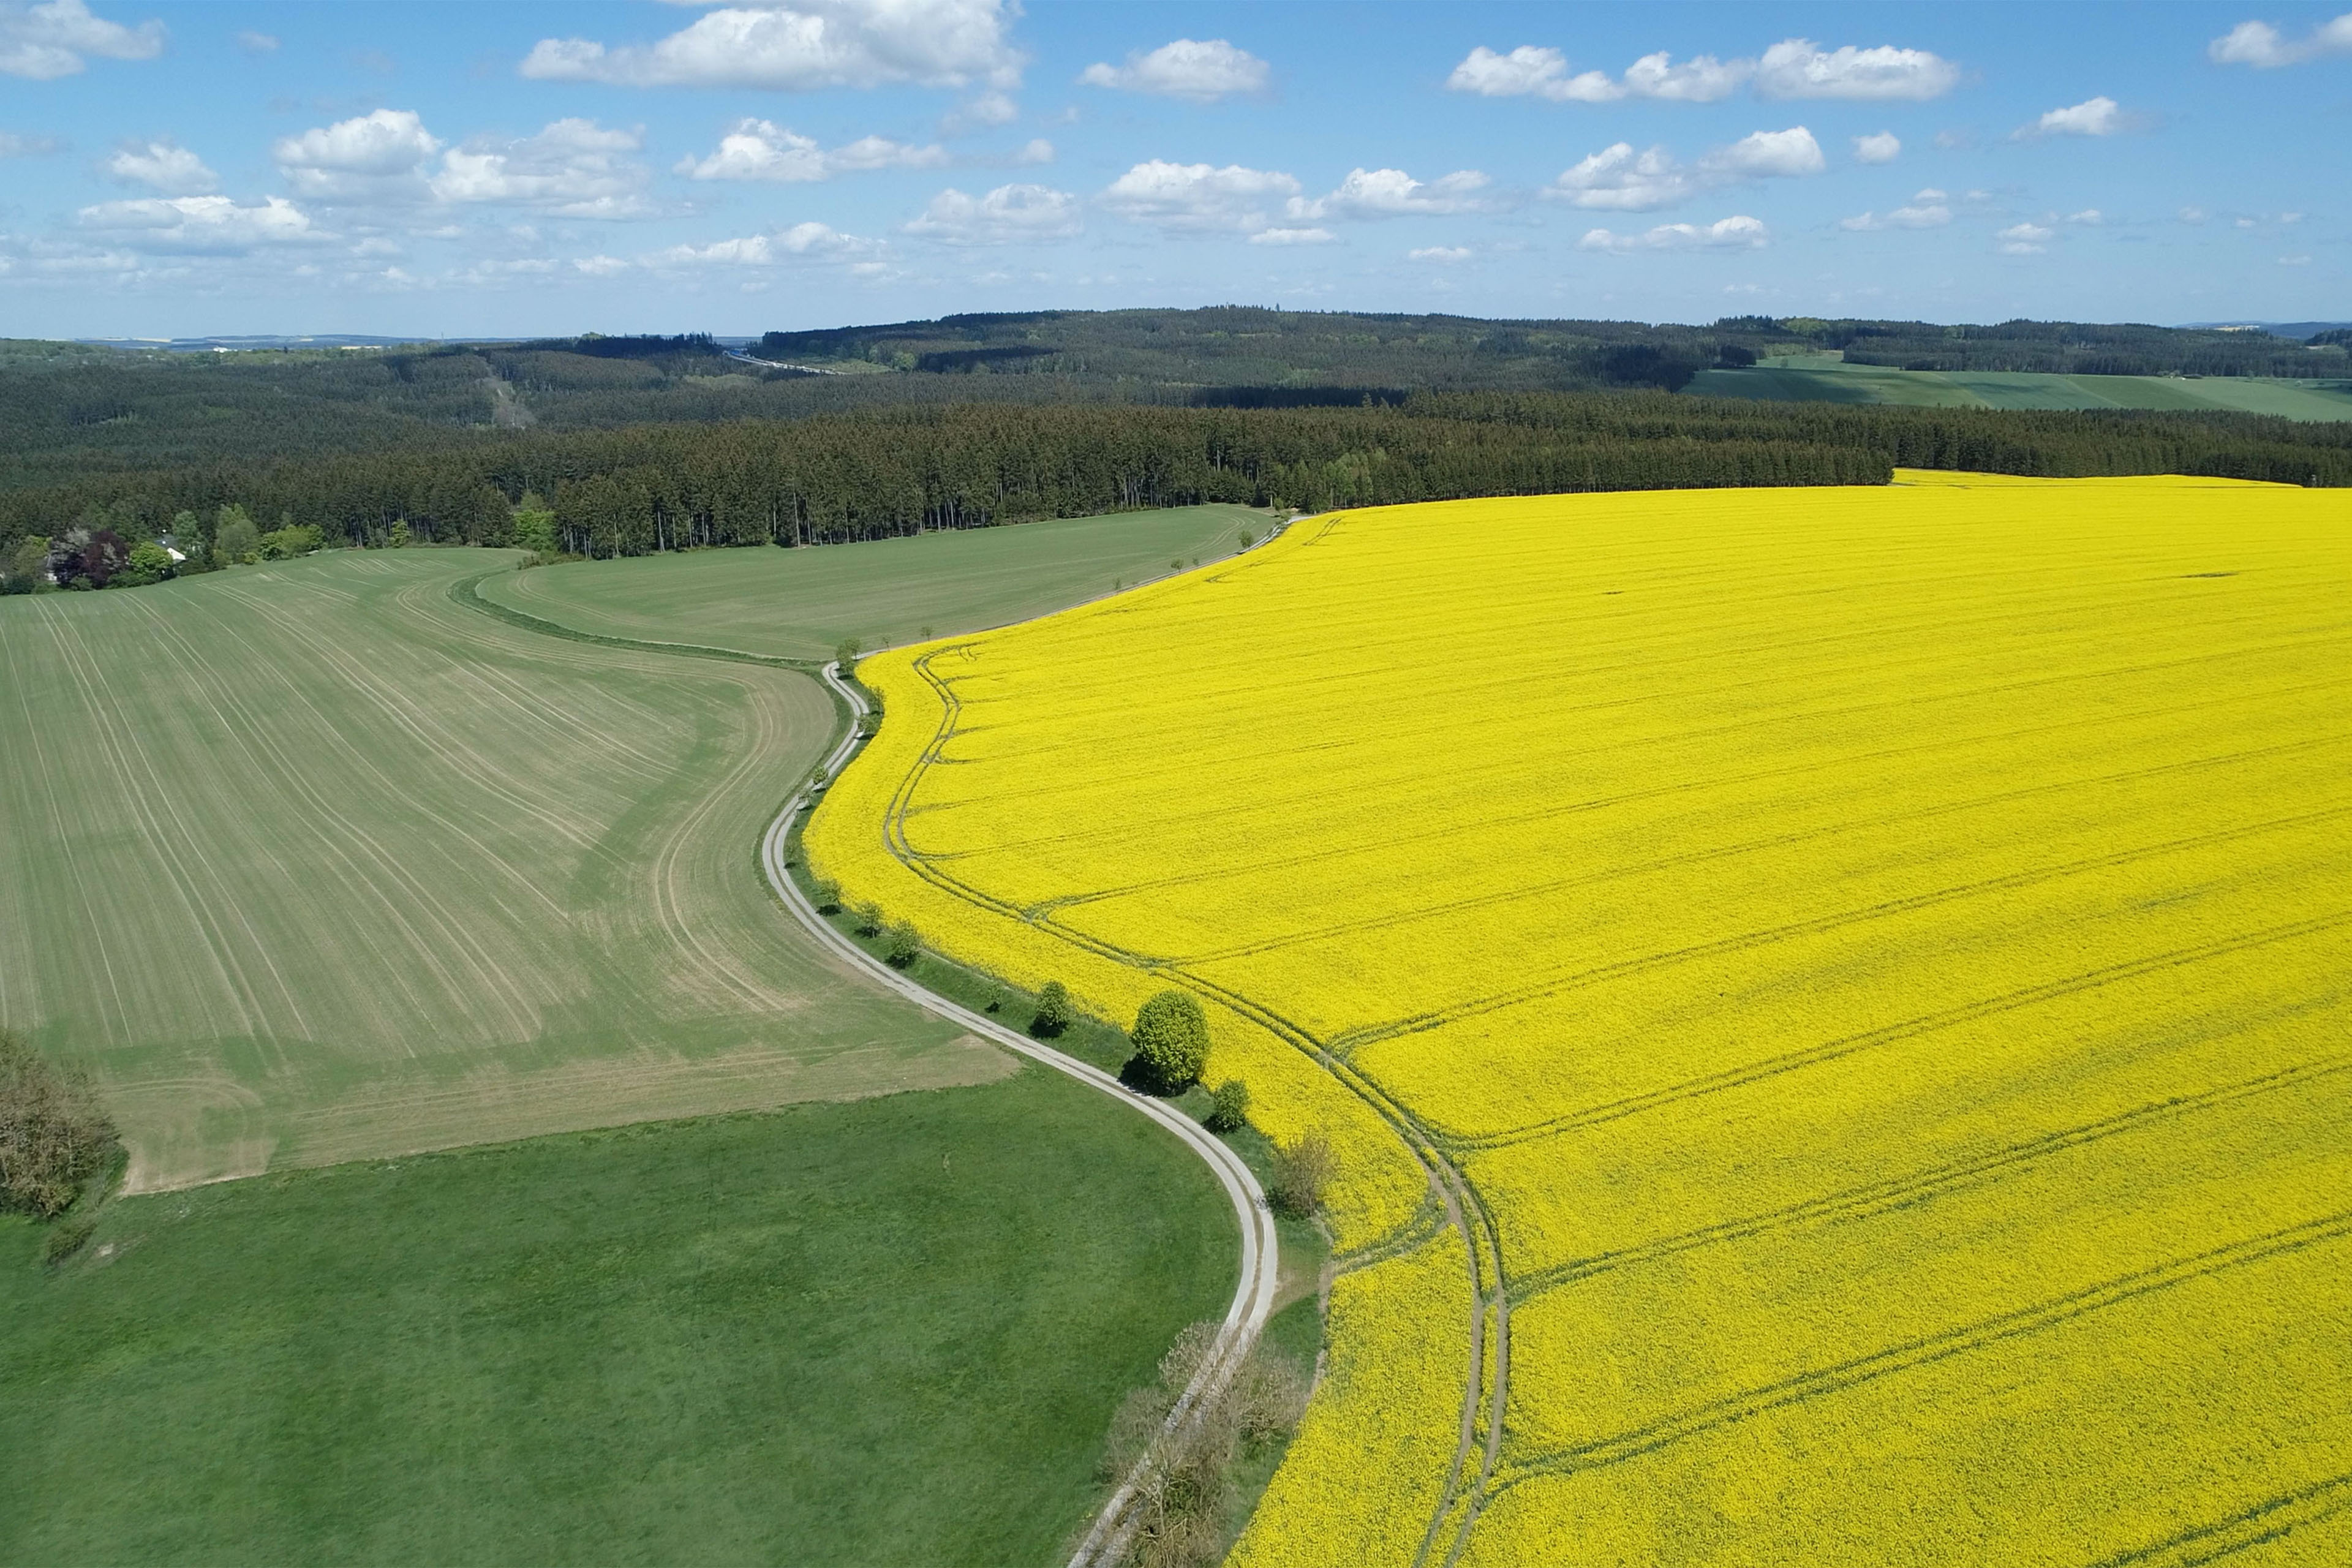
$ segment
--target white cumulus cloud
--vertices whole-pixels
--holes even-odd
[[[1950,91],[1959,79],[1959,68],[1952,62],[1928,51],[1890,47],[1858,48],[1850,45],[1824,52],[1810,40],[1794,37],[1767,48],[1755,71],[1756,89],[1759,97],[1777,99],[1931,100]]]
[[[641,195],[647,180],[644,166],[629,155],[642,147],[642,136],[637,132],[604,128],[586,119],[569,118],[550,123],[536,136],[509,140],[483,138],[447,151],[427,185],[435,200],[456,204],[505,204],[543,208],[558,216],[583,218],[635,217],[647,209]]]
[[[1202,41],[1181,37],[1151,51],[1131,53],[1122,67],[1101,62],[1088,66],[1077,79],[1081,84],[1173,97],[1197,102],[1210,102],[1224,97],[1264,92],[1270,81],[1270,68],[1265,61],[1222,38]]]
[[[1295,199],[1287,204],[1287,216],[1294,219],[1313,221],[1329,218],[1367,219],[1419,216],[1444,216],[1482,209],[1489,204],[1477,194],[1491,183],[1486,175],[1476,171],[1458,171],[1426,184],[1398,169],[1368,170],[1358,166],[1328,195],[1311,200]]]
[[[1556,178],[1545,194],[1583,208],[1622,211],[1649,211],[1679,204],[1696,193],[1698,184],[1693,174],[1680,165],[1662,146],[1638,153],[1629,142],[1621,142],[1588,156]]]
[[[243,52],[257,56],[274,53],[280,47],[280,41],[276,36],[250,29],[244,29],[234,34],[234,40]]]
[[[205,195],[218,189],[218,176],[194,152],[165,141],[153,141],[120,147],[104,166],[108,177],[120,183],[146,186],[166,196]]]
[[[814,139],[766,120],[746,118],[727,133],[712,153],[698,161],[688,155],[674,171],[700,182],[712,180],[803,183],[824,181],[838,174],[898,167],[936,167],[949,162],[945,150],[936,145],[918,146],[872,135],[827,151]]]
[[[1799,126],[1775,132],[1759,132],[1709,153],[1696,165],[1682,165],[1662,146],[1638,152],[1628,142],[1618,142],[1584,159],[1557,177],[1544,192],[1545,195],[1591,210],[1649,211],[1675,205],[1707,189],[1754,178],[1810,176],[1826,170],[1826,159],[1809,128]]]
[[[1930,189],[1921,191],[1910,204],[1892,210],[1882,217],[1873,211],[1840,221],[1840,227],[1852,231],[1868,231],[1890,228],[1923,229],[1944,226],[1952,221],[1953,214],[1942,191]]]
[[[1081,203],[1069,193],[1035,184],[1008,184],[976,197],[951,187],[936,195],[920,216],[904,226],[907,233],[949,244],[967,246],[1046,242],[1066,238],[1077,233],[1082,226]]]
[[[2077,135],[2094,137],[2106,136],[2126,129],[2126,119],[2118,103],[2111,98],[2097,96],[2075,105],[2049,110],[2042,115],[2034,125],[2021,129],[2019,136]]]
[[[1853,141],[1856,161],[1867,164],[1881,164],[1892,162],[1900,155],[1902,144],[1899,138],[1890,131],[1854,136]]]
[[[54,138],[0,132],[0,158],[46,155],[57,152],[61,144]]]
[[[1468,247],[1418,247],[1408,252],[1408,259],[1444,264],[1455,264],[1471,259],[1475,252]]]
[[[2271,23],[2257,21],[2242,22],[2226,35],[2209,43],[2208,56],[2217,63],[2247,65],[2258,68],[2273,68],[2300,63],[2329,54],[2352,53],[2352,13],[2346,13],[2318,26],[2302,39],[2289,40]]]
[[[795,0],[790,5],[722,6],[655,44],[614,46],[579,37],[541,39],[522,62],[520,75],[540,79],[599,81],[627,86],[707,86],[806,90],[907,84],[961,87],[978,82],[1001,89],[1017,86],[1023,60],[1007,36],[1017,7],[1001,0]]]
[[[1327,228],[1309,226],[1306,227],[1270,227],[1248,236],[1250,244],[1278,247],[1328,244],[1337,242],[1337,236]]]
[[[317,243],[328,237],[316,230],[308,216],[284,197],[270,197],[258,204],[242,205],[223,195],[117,200],[82,208],[77,215],[78,226],[134,249],[157,252],[238,255],[267,247]]]
[[[2042,253],[2054,234],[2051,228],[2029,222],[2022,222],[2000,231],[1996,237],[2000,241],[1999,249],[2003,255],[2029,255]]]
[[[94,16],[82,0],[50,0],[27,5],[19,0],[0,0],[0,73],[34,80],[53,80],[86,70],[88,56],[128,61],[155,58],[163,47],[164,31],[161,22],[151,20],[131,27]]]
[[[646,257],[644,265],[655,268],[677,269],[703,267],[769,268],[794,262],[865,262],[884,253],[887,247],[879,241],[844,233],[820,222],[804,222],[776,232],[727,239],[698,247],[683,243]],[[619,268],[607,258],[596,258],[576,264],[588,272],[609,272]]]
[[[1600,69],[1571,73],[1567,58],[1557,48],[1523,44],[1506,54],[1479,45],[1455,67],[1445,84],[1450,89],[1490,97],[1536,96],[1554,101],[1604,103],[1633,98],[1690,102],[1719,102],[1750,83],[1759,98],[1773,99],[1928,100],[1950,91],[1960,74],[1954,63],[1926,50],[1890,47],[1822,48],[1809,39],[1790,38],[1767,48],[1759,58],[1722,58],[1703,53],[1677,64],[1665,50],[1641,57],[1617,79]]]
[[[1822,173],[1827,162],[1815,138],[1805,126],[1798,126],[1777,132],[1757,132],[1709,155],[1706,167],[1736,177],[1793,177]]]
[[[1621,253],[1647,250],[1758,248],[1769,244],[1769,229],[1759,219],[1746,216],[1732,216],[1706,226],[1677,224],[1658,226],[1638,235],[1620,235],[1603,227],[1589,230],[1579,242],[1580,248]]]
[[[281,172],[297,194],[336,204],[399,206],[499,204],[537,208],[565,217],[619,218],[641,216],[648,210],[644,195],[648,172],[633,155],[643,146],[640,132],[602,127],[593,121],[572,117],[550,123],[535,135],[522,138],[478,137],[449,148],[411,110],[382,110],[278,140],[272,152]]]
[[[331,201],[417,200],[426,195],[420,166],[444,145],[424,127],[420,115],[410,110],[380,110],[277,141],[272,154],[285,178],[298,194]]]
[[[1554,101],[1612,102],[1629,97],[1697,102],[1717,101],[1736,92],[1755,70],[1753,61],[1724,61],[1704,54],[1676,65],[1668,52],[1661,51],[1638,58],[1619,79],[1597,69],[1570,75],[1565,56],[1556,48],[1522,45],[1505,54],[1479,45],[1455,67],[1445,83],[1449,89],[1489,97],[1536,96]]]
[[[1116,215],[1172,233],[1253,232],[1267,226],[1267,206],[1300,195],[1299,181],[1287,174],[1233,165],[1218,167],[1206,163],[1182,164],[1154,159],[1133,166],[1102,192],[1101,204]]]

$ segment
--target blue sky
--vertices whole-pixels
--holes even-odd
[[[0,0],[0,336],[334,331],[429,335],[793,328],[975,310],[1249,302],[1312,308],[1696,321],[1750,311],[1983,321],[2021,316],[2155,321],[2352,318],[2352,12],[2269,5],[1953,5],[1009,4],[1003,0],[791,0],[791,4],[156,4],[152,0]]]

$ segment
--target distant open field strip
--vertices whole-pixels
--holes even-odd
[[[1683,389],[1693,395],[2026,410],[2133,409],[2243,412],[2305,421],[2352,421],[2352,382],[2218,376],[2074,375],[2033,373],[1912,371],[1846,363],[1825,354],[1769,360],[1750,368],[1704,370]]]
[[[476,551],[345,552],[125,592],[0,599],[0,1018],[95,1068],[132,1151],[130,1190],[621,1121],[985,1080],[1011,1071],[1011,1059],[862,983],[798,939],[762,887],[754,858],[761,829],[835,728],[835,705],[813,679],[789,671],[595,647],[514,628],[449,601],[448,584],[502,559]]]
[[[1176,1139],[1057,1074],[1034,1068],[979,1088],[578,1134],[116,1200],[78,1261],[44,1271],[32,1226],[0,1218],[0,1561],[15,1565],[695,1563],[1003,1567],[1058,1562],[1099,1498],[1093,1470],[1112,1411],[1187,1323],[1221,1313],[1234,1277],[1231,1208]]]
[[[2107,1564],[2232,1561],[2328,1568],[2352,1553],[2352,511],[2338,492],[2187,479],[2008,480],[1906,472],[1889,489],[1646,493],[1443,503],[1316,517],[1242,560],[1024,626],[867,659],[890,717],[814,818],[812,862],[951,953],[1033,986],[1053,976],[1110,1017],[1171,983],[1203,997],[1216,1035],[1210,1079],[1243,1075],[1270,1134],[1328,1129],[1341,1153],[1328,1376],[1239,1549],[1238,1563]]]
[[[1021,621],[1169,572],[1171,561],[1231,555],[1245,528],[1262,538],[1269,525],[1266,513],[1219,504],[1066,519],[811,549],[753,548],[709,550],[562,564],[490,579],[479,587],[484,598],[583,632],[654,641],[691,641],[773,657],[824,660],[844,637],[856,637],[868,649],[917,639],[926,626],[943,634]]]

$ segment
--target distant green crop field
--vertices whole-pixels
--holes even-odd
[[[2124,408],[2248,412],[2305,421],[2352,420],[2352,382],[2225,377],[2065,375],[2024,373],[1910,371],[1843,363],[1809,354],[1746,368],[1703,371],[1683,389],[1691,395],[2024,410]]]
[[[78,1260],[46,1271],[31,1225],[0,1217],[0,1561],[12,1564],[573,1563],[1044,1564],[1083,1521],[1099,1492],[1092,1472],[1114,1409],[1187,1322],[1220,1315],[1234,1281],[1233,1220],[1220,1191],[1173,1138],[1058,1075],[1034,1067],[987,1087],[579,1134],[116,1200]]]
[[[657,641],[691,641],[773,656],[823,659],[845,637],[857,637],[868,650],[919,638],[926,626],[943,635],[1019,621],[1169,572],[1171,563],[1232,554],[1244,528],[1265,534],[1269,514],[1234,506],[1202,506],[1044,521],[817,548],[738,548],[566,563],[491,579],[480,585],[483,597],[584,632]]]
[[[94,1068],[131,1150],[131,1190],[626,1121],[984,1080],[1011,1070],[1009,1058],[842,973],[793,931],[767,892],[753,858],[760,831],[835,731],[832,703],[812,679],[785,670],[594,647],[514,627],[450,602],[451,583],[510,558],[475,551],[339,553],[121,592],[0,598],[0,1020]]]

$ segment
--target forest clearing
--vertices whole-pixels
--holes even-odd
[[[1339,1150],[1329,1372],[1235,1562],[1909,1563],[2168,1562],[2273,1542],[2266,1562],[2327,1562],[2352,1551],[2352,1379],[2341,1332],[2352,1244],[2352,1058],[2343,1046],[2352,943],[2349,529],[2332,493],[2210,479],[2032,480],[1904,470],[1890,488],[1591,495],[1435,503],[1314,516],[1250,555],[1022,626],[892,651],[860,666],[890,718],[813,820],[812,864],[948,953],[1033,989],[1052,979],[1108,1019],[1174,984],[1210,1009],[1213,1082],[1239,1076],[1277,1141],[1320,1131]]]

